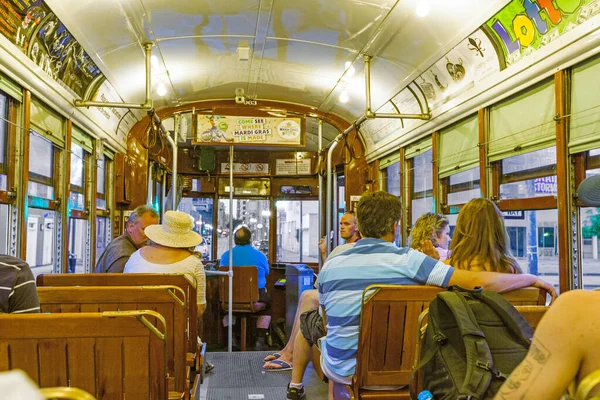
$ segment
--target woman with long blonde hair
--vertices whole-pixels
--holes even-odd
[[[421,249],[425,241],[431,241],[438,254],[441,261],[447,260],[448,251],[447,249],[450,241],[449,232],[449,220],[442,215],[429,212],[424,214],[417,219],[408,239],[408,246],[417,250]]]
[[[453,236],[450,257],[446,262],[456,268],[474,271],[485,271],[507,273],[522,273],[522,269],[510,253],[507,234],[502,213],[492,201],[484,198],[478,198],[470,201],[462,208],[459,214]]]

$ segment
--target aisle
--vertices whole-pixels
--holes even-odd
[[[236,352],[232,353],[220,352],[213,352],[206,355],[207,360],[215,365],[214,371],[206,375],[204,382],[199,388],[196,398],[200,400],[284,400],[286,396],[286,389],[291,377],[291,371],[277,372],[266,372],[262,371],[263,359],[272,352]],[[306,373],[305,383],[307,391],[306,400],[314,400],[327,399],[327,385],[319,381],[311,364]]]

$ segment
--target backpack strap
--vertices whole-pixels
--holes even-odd
[[[494,366],[491,353],[484,334],[478,324],[474,315],[463,294],[458,291],[449,291],[438,294],[438,298],[443,301],[453,315],[464,342],[467,368],[464,382],[459,392],[459,398],[482,399],[492,380],[492,374],[495,374],[496,370]]]
[[[482,292],[472,293],[472,295],[488,306],[495,312],[514,335],[517,340],[527,349],[530,345],[534,333],[532,328],[522,315],[517,311],[511,303],[498,293],[493,291],[480,291]]]

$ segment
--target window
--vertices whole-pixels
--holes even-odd
[[[413,163],[412,174],[413,180],[412,207],[411,220],[413,225],[419,217],[425,213],[432,211],[433,200],[432,197],[432,190],[433,186],[432,181],[432,151],[429,150],[413,158]]]
[[[96,217],[96,250],[95,261],[97,262],[99,258],[109,244],[110,234],[109,218],[105,217]]]
[[[97,174],[96,183],[97,181],[96,190],[96,206],[98,209],[107,210],[106,203],[106,167],[107,165],[105,156],[102,156],[97,162]]]
[[[319,204],[317,200],[297,200],[289,201],[279,200],[276,202],[277,214],[277,262],[286,262],[317,263],[319,260],[319,250],[318,245],[319,231]]]
[[[54,198],[53,174],[54,170],[54,149],[52,143],[40,135],[32,131],[30,137],[30,149],[29,154],[30,158],[28,190],[29,196],[33,196],[53,200]]]
[[[456,174],[448,177],[448,205],[456,205],[465,204],[474,198],[479,198],[480,196],[479,184],[480,178],[480,168],[476,167]]]
[[[28,210],[27,225],[27,238],[26,261],[32,269],[33,274],[37,277],[39,274],[55,272],[53,267],[56,254],[56,247],[54,238],[55,234],[55,212],[53,211],[30,207]]]
[[[505,199],[528,198],[546,196],[552,196],[557,194],[556,177],[556,147],[548,148],[512,157],[502,160],[502,180],[500,188],[500,198]]]
[[[504,212],[506,229],[509,236],[511,252],[521,267],[524,273],[538,275],[554,285],[558,291],[559,278],[557,237],[558,217],[558,212],[555,210],[516,211]]]
[[[269,200],[255,199],[234,199],[232,213],[233,222],[232,229],[229,225],[229,218],[230,214],[229,199],[219,199],[217,238],[217,258],[220,258],[225,251],[229,249],[229,235],[239,226],[246,225],[252,233],[252,245],[268,257],[269,251],[269,234],[271,213]]]
[[[88,221],[85,219],[69,218],[69,241],[68,264],[67,273],[85,273],[87,264],[86,259],[86,244],[88,236]]]
[[[389,193],[394,195],[400,197],[401,193],[400,176],[400,163],[396,162],[385,169],[384,172],[386,186],[385,190]]]
[[[581,238],[581,247],[583,282],[583,289],[595,289],[600,288],[600,264],[599,251],[600,221],[600,208],[590,207],[581,207],[580,212]],[[586,171],[586,178],[595,175],[600,175],[600,169],[592,169]],[[588,153],[590,157],[600,154],[600,150],[592,150]]]
[[[207,261],[214,260],[212,248],[213,238],[213,198],[182,198],[178,207],[178,211],[185,212],[194,218],[194,231],[200,234],[203,239],[202,243],[194,250],[202,254],[202,260]]]
[[[85,154],[85,152],[83,148],[72,142],[70,169],[70,184],[69,209],[85,210]]]

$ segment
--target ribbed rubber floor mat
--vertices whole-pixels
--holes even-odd
[[[284,400],[286,397],[286,388],[263,388],[231,388],[227,389],[223,388],[215,389],[208,389],[206,400],[250,400],[254,399],[259,400]]]
[[[285,399],[287,385],[291,378],[291,371],[273,372],[265,372],[262,368],[264,357],[273,352],[243,352],[225,353],[213,352],[206,355],[207,360],[215,365],[215,369],[210,373],[206,375],[204,383],[200,386],[197,398],[201,400],[279,400]]]

